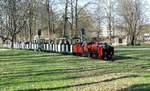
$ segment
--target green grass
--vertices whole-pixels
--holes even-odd
[[[142,43],[144,44],[133,46],[126,46],[124,45],[116,46],[116,48],[150,48],[150,44],[146,44]]]
[[[114,62],[110,62],[99,60],[89,58],[73,56],[71,55],[64,55],[53,53],[40,53],[36,54],[31,51],[11,50],[7,50],[3,51],[0,51],[0,91],[39,91],[44,90],[52,91],[50,90],[65,91],[150,91],[150,52],[148,51],[116,51]]]

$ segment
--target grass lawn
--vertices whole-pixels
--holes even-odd
[[[5,50],[1,51],[0,49],[0,91],[37,91],[46,90],[50,91],[54,90],[61,91],[150,91],[150,51],[116,51],[115,61],[113,62],[107,62],[105,61],[88,58],[69,55],[64,55],[52,53],[40,53],[36,54],[31,51],[11,50]]]
[[[143,42],[143,44],[135,46],[127,46],[121,45],[123,46],[117,46],[114,48],[150,48],[150,44],[144,44]]]

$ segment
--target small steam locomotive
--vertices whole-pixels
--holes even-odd
[[[76,39],[73,45],[73,46],[72,50],[74,55],[78,55],[83,56],[95,58],[106,60],[111,60],[114,54],[114,47],[111,46],[106,43],[100,43],[95,41],[95,42],[84,43],[80,43],[80,40],[78,39]]]

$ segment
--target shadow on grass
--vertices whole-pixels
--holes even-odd
[[[25,81],[17,82],[13,82],[1,83],[0,85],[6,85],[15,84],[30,83],[41,82],[54,81],[69,80],[73,80],[78,79],[91,77],[95,76],[99,76],[108,74],[108,75],[112,73],[118,73],[118,71],[106,71],[102,69],[106,69],[110,67],[99,67],[97,68],[83,69],[83,68],[67,69],[62,69],[50,70],[34,71],[30,72],[32,73],[25,72],[21,74],[16,74],[12,76],[3,76],[3,78],[15,79],[25,77],[30,77],[34,76],[35,77],[43,75],[56,75],[57,73],[57,75],[61,74],[59,75],[66,73],[64,74],[68,74],[67,76],[58,78],[50,78],[47,80],[48,79],[39,80]],[[73,74],[78,74],[82,72],[85,72],[85,74],[81,75],[70,75]],[[90,74],[86,74],[87,71]],[[126,72],[125,70],[124,72]]]
[[[5,51],[0,53],[0,56],[3,57],[7,56],[8,57],[13,56],[11,57],[16,56],[28,55],[26,56],[31,55],[34,53],[32,52],[25,51],[17,50],[11,50],[9,51]]]
[[[130,86],[130,87],[119,90],[117,91],[150,91],[150,83],[148,84],[138,84]]]
[[[14,75],[10,76],[2,76],[0,77],[5,77],[13,79],[14,78],[15,79],[19,77],[20,78],[21,77],[34,76],[47,75],[49,74],[50,75],[62,74],[69,73],[74,73],[87,71],[91,71],[103,69],[103,67],[100,67],[98,68],[85,69],[81,68],[67,69],[62,69],[48,70],[34,71],[29,72],[31,73],[27,72],[21,72],[18,74],[16,74],[10,73]]]
[[[22,90],[16,90],[19,91],[35,91],[48,90],[59,90],[66,89],[74,87],[77,87],[89,85],[98,84],[104,82],[108,82],[120,79],[128,78],[133,77],[137,77],[137,75],[129,75],[125,76],[122,76],[117,78],[113,78],[100,81],[94,82],[84,83],[72,85],[62,86],[58,87],[46,88],[30,89]]]
[[[134,59],[134,60],[138,60],[140,58],[134,57],[132,57],[124,56],[117,55],[113,57],[113,61],[122,61]]]
[[[44,55],[40,54],[42,55],[36,54],[38,55],[35,54],[31,54],[33,55],[16,55],[2,56],[0,54],[1,58],[11,60],[12,58],[15,59],[21,59],[19,60],[24,59],[35,59],[42,58],[55,57],[61,57],[65,55],[56,54],[48,55]]]
[[[67,61],[62,60],[58,60],[52,61],[53,60],[49,61],[48,59],[46,60],[36,60],[28,61],[24,60],[23,62],[23,59],[21,63],[14,63],[18,65],[19,64],[23,64],[22,62],[27,63],[26,65],[19,67],[19,69],[28,69],[27,71],[12,72],[14,71],[7,73],[0,73],[0,76],[4,77],[13,78],[21,77],[32,76],[44,75],[49,74],[58,74],[71,73],[80,72],[89,71],[101,69],[105,68],[103,67],[97,67],[99,68],[91,67],[90,68],[88,67],[87,69],[83,69],[83,67],[75,68],[65,68],[59,69],[45,70],[37,71],[29,70],[33,68],[31,67],[33,66],[34,68],[34,65],[38,65],[39,68],[44,66],[42,65],[44,64],[48,64],[55,65],[57,62],[57,64],[62,63],[68,64],[67,63],[75,64],[79,63],[79,60],[75,61],[71,61],[67,60]],[[11,61],[10,62],[12,65]],[[25,66],[28,65],[30,66]],[[57,59],[59,59],[58,57]]]

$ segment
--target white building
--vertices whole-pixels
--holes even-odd
[[[116,46],[121,45],[127,45],[127,38],[126,33],[120,30],[121,29],[117,29],[113,30],[112,28],[111,35],[112,41],[112,45]],[[107,26],[103,26],[102,29],[102,31],[100,35],[101,37],[108,38],[110,35],[110,29],[109,31]]]
[[[127,36],[123,36],[119,37],[120,36],[116,36],[112,38],[112,45],[115,46],[123,45],[127,45]]]
[[[145,33],[144,36],[144,40],[146,41],[150,41],[150,33]]]
[[[102,26],[104,27],[100,27],[102,28],[102,32],[101,32],[100,36],[105,37],[106,37],[110,36],[110,29],[109,31],[107,26]],[[113,31],[111,31],[111,36],[113,34]]]

